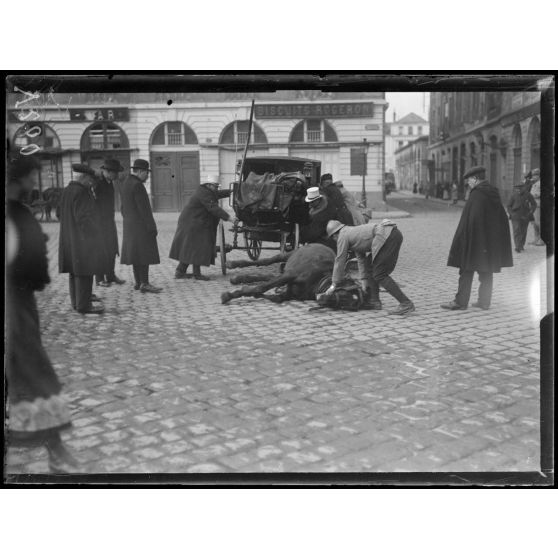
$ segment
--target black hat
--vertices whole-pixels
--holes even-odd
[[[77,163],[73,164],[72,165],[72,170],[77,173],[89,175],[95,177],[95,171],[89,166],[85,164]]]
[[[109,158],[110,159],[105,159],[101,168],[108,171],[119,172],[123,171],[124,169],[118,160]]]
[[[149,162],[143,159],[136,159],[132,165],[132,169],[141,170],[145,170],[149,171]]]
[[[321,183],[326,180],[332,180],[332,174],[328,173],[324,174],[323,174],[320,179],[320,183]]]
[[[470,177],[477,176],[484,178],[486,171],[485,167],[480,166],[477,166],[473,167],[464,173],[463,178],[466,179]]]

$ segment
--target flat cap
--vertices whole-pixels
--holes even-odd
[[[485,167],[481,166],[475,166],[470,169],[464,173],[463,178],[466,179],[473,176],[480,176],[484,177],[486,173],[486,171]]]
[[[72,170],[77,173],[89,175],[94,177],[95,175],[95,171],[89,166],[85,164],[77,163],[73,164],[72,165]]]

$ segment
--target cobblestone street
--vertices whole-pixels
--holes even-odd
[[[461,209],[430,202],[432,209],[396,220],[405,238],[394,277],[418,309],[407,317],[387,316],[397,303],[383,292],[384,311],[376,312],[309,312],[314,303],[291,302],[280,305],[261,299],[239,299],[222,306],[219,294],[233,288],[217,266],[209,269],[210,281],[174,280],[175,262],[167,258],[178,214],[156,214],[161,265],[151,267],[151,282],[165,290],[158,295],[134,292],[131,268],[117,265],[117,274],[128,281],[125,285],[95,290],[107,307],[103,316],[83,316],[71,311],[66,276],[57,274],[58,223],[43,223],[48,240],[52,283],[38,296],[43,342],[64,385],[64,392],[71,403],[74,429],[63,436],[90,473],[299,472],[462,471],[530,471],[539,469],[539,321],[546,311],[546,249],[529,245],[520,255],[514,253],[514,266],[495,276],[491,310],[443,311],[439,305],[454,298],[459,270],[445,265]],[[9,449],[6,474],[48,473],[45,449]],[[398,192],[389,199],[398,205],[413,201]],[[246,259],[246,253],[238,250],[227,255],[229,259]],[[118,214],[119,241],[122,237],[121,218]]]

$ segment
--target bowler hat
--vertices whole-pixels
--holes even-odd
[[[320,199],[322,197],[320,193],[319,192],[319,188],[317,187],[312,187],[307,189],[307,195],[305,201],[309,203],[316,200]]]
[[[324,182],[326,180],[332,180],[332,174],[328,173],[324,174],[323,174],[320,179],[320,183]]]
[[[136,159],[132,165],[132,169],[139,170],[144,170],[149,171],[149,162],[143,159]]]
[[[101,168],[108,171],[119,172],[123,171],[124,169],[118,160],[108,158],[110,159],[105,159]]]
[[[463,178],[466,179],[475,176],[480,176],[484,177],[486,173],[486,171],[485,167],[481,166],[477,166],[473,167],[464,173]]]
[[[78,163],[74,163],[73,165],[72,163],[72,170],[77,173],[84,174],[92,176],[95,176],[95,171],[89,166],[85,164]]]

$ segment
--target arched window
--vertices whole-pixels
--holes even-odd
[[[49,126],[43,123],[37,123],[31,122],[20,127],[14,135],[13,141],[14,151],[25,154],[36,156],[41,166],[39,173],[39,192],[43,192],[50,188],[59,188],[63,187],[62,178],[62,170],[61,147],[60,141],[55,131]]]
[[[196,135],[192,129],[183,122],[177,121],[172,122],[168,121],[158,126],[154,131],[151,138],[151,145],[166,146],[174,146],[198,144],[198,140]]]
[[[56,150],[60,150],[60,141],[57,135],[51,127],[42,123],[30,123],[24,125],[18,129],[14,136],[13,144],[16,149],[25,151],[28,146],[36,145],[42,152]]]
[[[513,185],[521,184],[522,180],[522,136],[520,124],[516,124],[513,130],[512,136],[513,150]]]
[[[326,120],[312,119],[300,121],[293,129],[289,141],[291,143],[313,143],[334,142],[338,141],[336,132]]]
[[[238,144],[243,145],[247,143],[249,128],[249,120],[240,121],[240,120],[231,123],[224,128],[220,140],[220,144]],[[267,139],[265,134],[260,126],[253,121],[250,142],[252,144],[267,144]]]
[[[93,124],[83,133],[81,140],[81,151],[88,151],[120,149],[125,149],[129,148],[129,142],[127,137],[123,130],[118,125],[111,123],[103,122]]]
[[[540,122],[538,118],[534,117],[531,122],[529,126],[528,137],[528,144],[530,152],[530,169],[540,168],[540,145],[541,141],[540,134]]]

